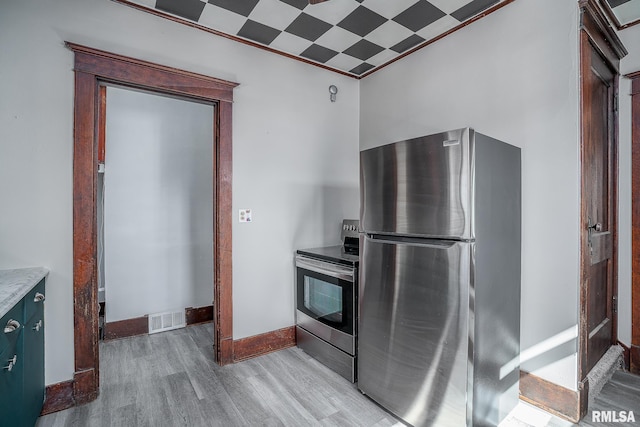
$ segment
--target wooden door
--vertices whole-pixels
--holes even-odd
[[[613,148],[614,134],[615,74],[596,50],[589,44],[589,57],[583,71],[583,94],[588,119],[583,130],[583,238],[583,243],[586,238],[583,280],[584,284],[586,312],[586,356],[583,374],[588,373],[613,342],[614,335],[615,309],[613,244],[615,228],[615,154]]]
[[[580,328],[581,355],[580,376],[581,381],[616,340],[616,265],[614,251],[616,245],[617,159],[615,116],[617,73],[583,31],[581,52],[582,72],[581,82],[582,108],[582,247],[581,307]]]

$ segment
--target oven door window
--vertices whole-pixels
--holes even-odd
[[[301,268],[298,268],[297,308],[309,316],[329,326],[347,333],[353,333],[353,282],[346,281]]]

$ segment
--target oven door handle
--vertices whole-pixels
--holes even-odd
[[[296,257],[296,267],[298,267],[336,278],[352,282],[354,281],[354,272],[353,268],[344,267],[337,265],[321,261],[318,261],[298,255]]]

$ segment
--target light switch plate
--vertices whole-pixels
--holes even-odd
[[[252,222],[252,214],[251,209],[240,209],[239,212],[239,222],[243,223],[244,222]]]

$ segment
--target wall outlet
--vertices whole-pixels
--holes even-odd
[[[244,222],[252,222],[252,213],[251,209],[240,209],[239,212],[239,222],[243,223]]]

